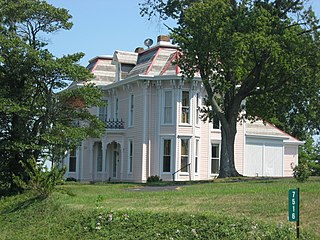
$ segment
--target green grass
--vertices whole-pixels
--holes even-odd
[[[307,183],[298,183],[293,179],[247,181],[239,182],[226,182],[218,180],[212,183],[185,185],[178,186],[178,190],[170,191],[140,191],[132,189],[146,187],[145,185],[133,184],[82,184],[76,183],[63,185],[62,188],[72,192],[76,196],[70,196],[65,194],[55,193],[49,198],[45,200],[32,199],[30,193],[5,198],[0,201],[0,239],[145,239],[192,239],[196,238],[205,239],[294,239],[294,231],[288,229],[294,227],[294,223],[287,222],[288,189],[299,187],[301,193],[300,222],[303,239],[320,239],[320,178],[311,178]],[[112,221],[107,220],[110,214],[114,215]],[[100,231],[96,229],[98,221],[101,227]],[[278,228],[281,224],[282,228]]]

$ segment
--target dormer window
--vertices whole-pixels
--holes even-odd
[[[115,51],[113,57],[112,63],[116,66],[115,80],[116,82],[126,78],[129,73],[134,67],[137,63],[138,55],[138,53],[133,52],[119,51]]]

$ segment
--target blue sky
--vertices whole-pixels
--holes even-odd
[[[83,52],[86,54],[80,64],[87,65],[88,61],[98,55],[112,55],[115,50],[133,51],[138,46],[144,47],[143,43],[145,39],[150,38],[156,41],[156,37],[161,34],[167,34],[168,32],[165,26],[154,20],[153,22],[141,17],[138,4],[141,0],[49,0],[46,1],[54,6],[67,8],[73,17],[72,21],[74,25],[72,29],[68,31],[61,31],[47,37],[50,39],[49,48],[52,53],[58,57],[64,54],[79,52]]]
[[[62,7],[68,9],[70,13],[73,17],[72,21],[74,25],[72,29],[68,31],[61,31],[49,36],[50,41],[48,46],[50,51],[59,58],[64,54],[69,54],[77,52],[83,52],[87,55],[79,62],[86,67],[88,61],[98,55],[112,55],[115,50],[133,51],[136,47],[140,46],[144,47],[143,43],[145,39],[152,38],[155,42],[157,36],[161,34],[167,34],[168,31],[164,25],[155,20],[150,21],[140,16],[138,3],[144,0],[47,0],[47,2],[57,7]],[[320,0],[309,0],[318,16],[320,17]],[[167,24],[172,26],[174,22],[167,22]]]

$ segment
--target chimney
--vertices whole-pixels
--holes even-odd
[[[163,42],[170,42],[170,36],[168,35],[160,35],[157,37],[157,41],[158,43]]]
[[[144,51],[144,48],[142,47],[137,47],[134,52],[139,54],[140,53]]]

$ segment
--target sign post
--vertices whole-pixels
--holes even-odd
[[[295,189],[290,189],[288,195],[288,217],[289,221],[293,222],[297,222],[296,223],[297,238],[299,238],[299,207],[300,203],[299,188]]]

